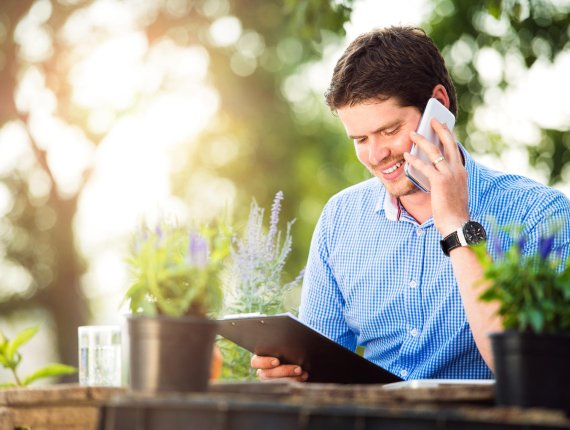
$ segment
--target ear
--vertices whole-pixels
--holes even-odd
[[[449,97],[447,91],[443,85],[442,84],[438,84],[433,88],[431,97],[435,98],[447,108],[449,109],[450,105],[450,102]]]

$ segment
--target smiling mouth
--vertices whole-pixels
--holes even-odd
[[[400,167],[401,167],[404,162],[404,160],[402,160],[400,161],[391,167],[385,170],[382,170],[382,173],[387,174],[393,173],[395,171]]]

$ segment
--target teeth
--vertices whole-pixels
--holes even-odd
[[[399,168],[403,163],[403,161],[401,161],[399,162],[390,168],[383,171],[382,172],[386,174],[392,173],[393,172]]]

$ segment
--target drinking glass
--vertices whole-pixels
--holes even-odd
[[[121,330],[120,326],[82,326],[78,328],[79,352],[79,384],[82,386],[121,386]]]

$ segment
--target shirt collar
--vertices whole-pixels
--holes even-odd
[[[465,161],[465,167],[467,172],[468,188],[468,204],[469,214],[472,219],[477,219],[480,208],[480,204],[479,201],[483,192],[483,185],[480,179],[480,167],[462,145],[461,143],[457,142]]]
[[[383,186],[382,186],[384,193],[384,199],[379,199],[375,209],[377,213],[378,211],[384,210],[386,218],[391,221],[399,221],[402,211],[401,206],[399,199],[391,195],[387,192]]]

